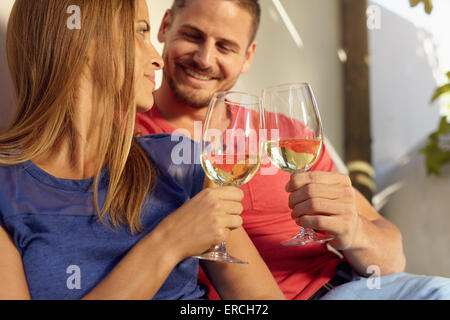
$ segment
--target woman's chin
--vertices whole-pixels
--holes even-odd
[[[137,110],[136,108],[137,113],[143,113],[147,112],[152,109],[153,105],[153,99],[151,99],[150,103],[142,104],[137,104]]]

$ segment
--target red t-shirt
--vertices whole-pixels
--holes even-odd
[[[246,231],[271,271],[279,286],[288,300],[302,300],[310,297],[334,276],[336,267],[342,260],[335,254],[329,251],[325,244],[310,244],[303,246],[283,246],[279,243],[296,235],[299,231],[299,227],[291,217],[291,210],[288,205],[289,194],[284,189],[290,178],[290,174],[275,167],[268,161],[266,165],[261,165],[260,171],[246,184],[240,187],[244,194],[244,199],[242,203],[244,210],[242,216],[244,222],[243,226]],[[172,133],[175,129],[162,116],[155,105],[151,110],[146,113],[137,115],[136,124],[136,133],[143,135],[159,133]],[[331,158],[324,148],[318,160],[311,170],[333,172],[337,171]],[[209,299],[221,299],[202,271],[200,269],[199,280],[210,287]],[[261,171],[269,168],[277,173],[273,175],[262,175]]]

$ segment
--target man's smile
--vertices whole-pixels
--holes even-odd
[[[199,72],[197,69],[191,67],[184,64],[177,64],[183,71],[188,77],[198,81],[204,82],[208,82],[219,79],[216,77]]]

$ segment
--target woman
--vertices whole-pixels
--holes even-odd
[[[162,68],[163,61],[150,43],[148,10],[144,0],[116,0],[106,1],[84,0],[16,0],[8,25],[7,46],[9,64],[18,97],[18,108],[16,116],[0,139],[0,299],[200,299],[205,297],[205,291],[197,282],[198,260],[190,258],[227,239],[229,250],[251,262],[246,266],[205,262],[206,271],[224,299],[239,299],[284,298],[269,271],[241,227],[242,195],[239,189],[231,187],[202,190],[204,175],[199,165],[173,165],[169,158],[173,144],[169,135],[159,135],[133,139],[135,111],[146,111],[153,105],[154,73]],[[81,29],[67,28],[67,8],[76,4],[81,12]]]

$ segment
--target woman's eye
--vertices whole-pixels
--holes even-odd
[[[150,30],[147,28],[141,28],[140,30],[139,28],[137,32],[141,34],[145,34],[149,32]]]
[[[150,27],[149,25],[145,25],[141,24],[137,29],[137,33],[144,35],[150,32]]]

